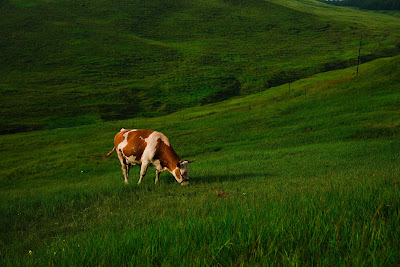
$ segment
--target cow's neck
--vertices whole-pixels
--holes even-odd
[[[167,158],[164,162],[163,168],[164,167],[168,169],[168,171],[172,172],[176,169],[178,164],[180,161],[179,155],[178,157],[176,153],[173,153],[176,155],[173,155],[169,154]]]
[[[181,160],[179,156],[176,153],[171,146],[165,145],[163,142],[160,147],[160,154],[161,154],[159,158],[160,158],[161,163],[164,168],[167,168],[168,171],[172,172],[176,169],[178,164]]]
[[[181,161],[180,157],[176,154],[174,150],[171,147],[171,153],[168,154],[169,157],[168,162],[166,167],[170,173],[174,176],[176,180],[180,183],[184,180],[183,179],[177,166],[180,161]]]
[[[160,142],[159,151],[159,157],[158,157],[163,168],[164,168],[170,172],[175,178],[179,183],[181,183],[183,179],[181,175],[177,166],[178,164],[181,160],[180,158],[174,150],[171,145],[168,145],[163,142]]]

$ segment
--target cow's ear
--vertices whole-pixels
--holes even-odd
[[[188,163],[191,163],[195,161],[196,160],[189,160]]]
[[[181,162],[178,162],[177,165],[178,168],[182,167],[181,166]]]

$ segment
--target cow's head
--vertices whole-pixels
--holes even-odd
[[[189,163],[192,163],[194,160],[189,161],[188,160],[182,161],[178,162],[177,167],[179,171],[180,177],[181,175],[181,181],[177,181],[181,183],[181,185],[188,185],[189,183],[189,171],[190,173],[189,167]]]

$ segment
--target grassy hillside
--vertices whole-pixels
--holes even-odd
[[[349,0],[341,1],[337,1],[319,0],[319,1],[336,5],[343,6],[353,6],[358,7],[363,9],[380,10],[400,10],[400,2],[399,2],[395,0],[388,0],[384,1],[374,0],[359,1]]]
[[[368,265],[387,266],[400,264],[400,193],[399,189],[400,159],[400,56],[373,61],[360,67],[360,76],[354,76],[355,68],[328,72],[292,83],[290,92],[287,84],[246,97],[184,110],[167,116],[149,119],[134,119],[77,127],[0,136],[1,147],[0,162],[0,266],[31,265],[177,265],[238,265],[242,263],[282,265]],[[169,174],[162,173],[160,185],[154,186],[155,171],[151,168],[140,186],[135,185],[139,174],[138,166],[130,173],[131,185],[125,185],[116,155],[106,161],[100,157],[112,148],[113,136],[122,127],[158,129],[166,134],[179,154],[184,158],[197,160],[192,166],[190,187],[180,187]]]
[[[400,17],[330,6],[314,1],[266,1],[262,0],[242,1],[235,0],[157,1],[77,1],[73,0],[43,1],[5,0],[0,3],[2,14],[0,21],[0,47],[1,133],[7,133],[91,124],[101,121],[165,114],[187,107],[219,101],[233,96],[249,94],[328,70],[344,68],[356,64],[360,34],[364,36],[362,55],[363,62],[379,57],[397,54],[400,48]]]

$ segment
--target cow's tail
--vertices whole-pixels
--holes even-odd
[[[110,152],[103,156],[105,158],[107,158],[115,151],[116,147],[114,146],[112,150]]]

